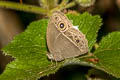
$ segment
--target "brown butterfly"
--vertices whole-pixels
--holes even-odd
[[[70,20],[61,12],[59,11],[55,11],[57,12],[54,12],[52,16],[50,18],[48,25],[46,37],[47,37],[47,43],[49,51],[48,55],[47,53],[48,58],[56,61],[60,61],[65,59],[67,58],[71,58],[84,54],[88,52],[88,43],[87,39],[86,39],[84,34],[82,32],[75,28],[74,27]]]

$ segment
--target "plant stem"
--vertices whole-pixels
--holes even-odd
[[[47,10],[43,9],[43,8],[31,5],[21,4],[13,2],[4,1],[0,1],[0,7],[5,8],[7,8],[17,10],[29,12],[40,14],[47,14]]]
[[[76,5],[75,2],[71,2],[64,7],[65,8],[69,8]]]
[[[75,6],[75,2],[74,1],[67,4],[64,4],[64,2],[59,5],[58,7],[54,8],[51,12],[58,10],[60,10],[72,7],[73,6]]]
[[[57,10],[61,10],[65,8],[63,7],[67,4],[68,0],[62,0],[61,4],[59,5],[55,8],[50,11],[53,12]]]

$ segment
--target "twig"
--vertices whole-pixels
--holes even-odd
[[[47,14],[47,10],[43,9],[43,8],[31,5],[21,4],[13,2],[4,1],[0,1],[0,6],[1,8],[5,8],[17,10],[29,12],[40,14]]]
[[[72,7],[76,5],[75,2],[71,2],[64,7],[64,8],[68,8]]]
[[[64,2],[61,3],[58,7],[54,8],[51,12],[58,10],[60,10],[72,7],[73,6],[75,6],[75,2],[74,1],[67,4]]]

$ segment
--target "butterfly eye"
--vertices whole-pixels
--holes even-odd
[[[64,23],[60,23],[60,28],[64,28]]]
[[[59,30],[61,31],[65,31],[67,28],[67,24],[66,26],[65,22],[59,22],[58,27]]]

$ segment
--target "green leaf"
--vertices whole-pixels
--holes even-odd
[[[15,60],[8,64],[5,70],[0,77],[0,80],[34,80],[38,79],[43,76],[48,75],[52,73],[55,73],[59,68],[63,66],[67,63],[75,62],[77,60],[67,59],[68,61],[65,60],[65,61],[58,62],[57,65],[55,62],[51,62],[51,61],[47,59],[46,53],[47,53],[46,35],[46,31],[48,20],[44,19],[42,19],[42,20],[34,22],[30,24],[25,32],[22,33],[15,37],[13,41],[10,43],[4,48],[3,49],[4,54],[12,56]],[[69,14],[68,17],[72,20],[74,25],[78,25],[80,30],[86,35],[89,43],[89,48],[92,48],[96,40],[96,34],[101,24],[101,20],[99,16],[91,16],[90,14],[86,13],[77,15]],[[81,60],[80,63],[82,62]]]
[[[9,55],[15,58],[15,61],[14,61],[7,65],[5,72],[0,76],[0,80],[31,80],[35,80],[45,75],[47,75],[51,73],[54,73],[59,68],[61,64],[60,63],[57,65],[51,64],[51,62],[47,59],[46,52],[47,54],[46,39],[45,37],[46,33],[46,29],[48,20],[47,20],[44,19],[39,21],[31,23],[27,29],[26,31],[15,37],[13,41],[4,48],[3,50],[5,54],[5,55]]]
[[[114,32],[110,34],[103,38],[99,45],[100,46],[95,52],[96,57],[99,59],[99,65],[97,66],[99,66],[106,72],[113,75],[114,76],[118,78],[120,78],[120,69],[119,71],[120,67],[120,32]]]
[[[44,57],[45,53],[47,52],[46,41],[45,37],[46,33],[46,29],[48,20],[40,20],[42,21],[34,22],[31,24],[29,26],[26,31],[15,37],[13,41],[4,48],[3,49],[3,50],[5,54],[5,55],[9,55],[15,57],[13,58],[24,59],[28,59],[26,60],[35,58],[39,57],[37,58],[43,57],[41,58],[45,59],[48,57]]]

